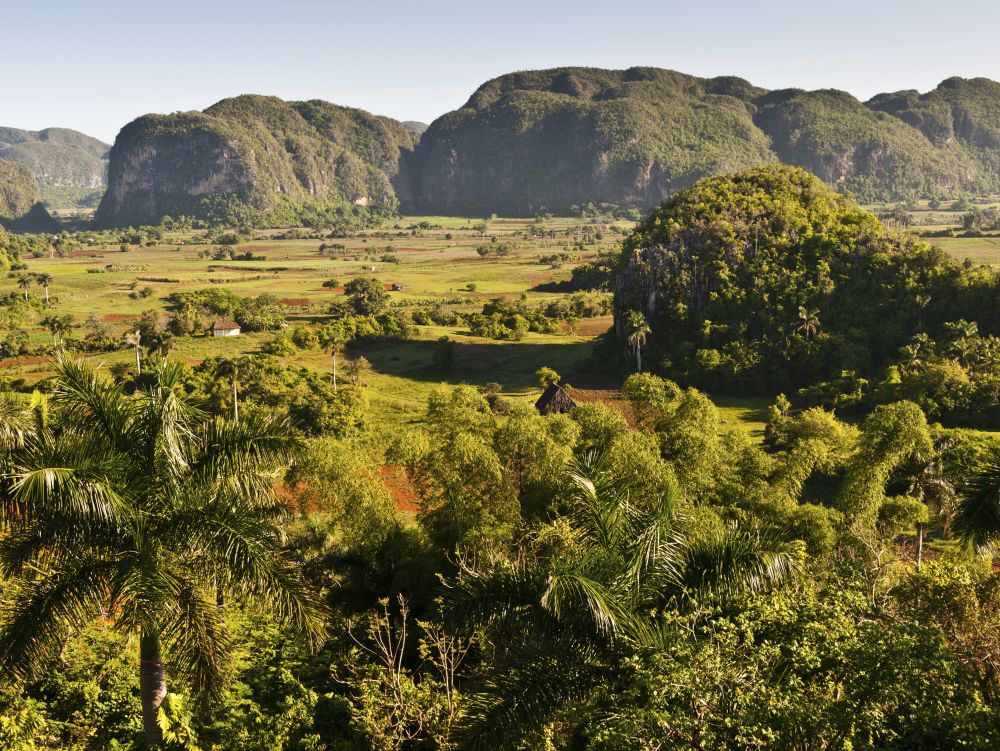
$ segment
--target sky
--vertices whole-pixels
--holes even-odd
[[[879,92],[906,89],[928,90],[949,76],[1000,78],[1000,50],[995,39],[1000,20],[1000,3],[990,0],[881,0],[826,2],[727,1],[721,0],[634,2],[628,0],[526,1],[360,0],[353,2],[310,0],[145,0],[14,2],[0,0],[0,70],[6,71],[0,93],[0,125],[36,130],[53,126],[73,128],[110,142],[124,124],[145,113],[203,109],[222,98],[247,93],[270,94],[286,99],[322,99],[405,120],[429,121],[462,105],[483,81],[516,70],[574,65],[615,68],[658,66],[700,76],[737,75],[765,88],[839,88],[865,99]]]

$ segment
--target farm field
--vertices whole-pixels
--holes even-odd
[[[985,237],[981,238],[934,238],[928,241],[943,250],[956,259],[962,261],[969,260],[977,264],[984,264],[994,266],[1000,266],[1000,237]]]
[[[94,315],[114,329],[114,339],[123,340],[147,310],[166,314],[170,294],[219,286],[244,297],[272,295],[290,324],[318,327],[329,320],[329,305],[345,298],[343,284],[356,277],[375,277],[389,290],[391,308],[404,310],[441,304],[462,312],[478,311],[490,298],[520,298],[534,307],[567,296],[566,292],[542,291],[539,286],[568,279],[574,266],[593,260],[599,251],[614,247],[630,223],[598,224],[570,218],[480,220],[444,217],[403,218],[381,228],[340,239],[277,239],[278,232],[265,233],[232,248],[235,255],[252,254],[254,261],[214,260],[219,245],[198,243],[195,233],[174,233],[151,247],[104,245],[74,249],[60,257],[27,258],[28,274],[50,274],[51,312],[74,317],[74,338],[83,338],[85,322]],[[428,394],[441,383],[501,384],[505,398],[532,404],[539,392],[535,371],[544,365],[555,369],[571,383],[586,369],[597,338],[611,326],[610,316],[580,320],[572,334],[567,330],[552,334],[529,333],[520,341],[499,341],[473,336],[462,326],[418,326],[410,339],[348,347],[345,358],[366,357],[373,367],[364,380],[374,419],[389,425],[421,418]],[[257,352],[274,334],[245,332],[240,337],[176,336],[170,355],[193,366],[211,356],[234,356]],[[52,374],[48,356],[0,359],[0,376],[36,381]],[[329,353],[319,349],[303,349],[279,361],[328,374],[332,368]],[[615,397],[614,380],[587,375],[587,384],[576,391],[580,401]],[[433,347],[442,336],[456,342],[454,363],[446,376],[432,366]],[[130,347],[115,351],[80,355],[109,367],[135,358]],[[45,348],[51,340],[39,317],[26,323],[33,346]],[[482,246],[507,246],[507,255],[482,257],[476,250]],[[2,279],[0,294],[18,290],[13,279]],[[559,253],[565,259],[556,262],[539,260]],[[44,291],[36,287],[27,294],[41,297]],[[320,253],[320,245],[335,246]]]

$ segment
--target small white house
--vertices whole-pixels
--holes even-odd
[[[215,337],[240,336],[241,328],[235,321],[229,319],[217,321],[212,323],[208,330],[210,336]]]

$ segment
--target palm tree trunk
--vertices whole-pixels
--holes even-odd
[[[238,397],[237,392],[237,385],[235,380],[232,381],[233,403],[233,407],[234,421],[238,423],[239,417]]]
[[[333,353],[333,388],[335,393],[337,393],[337,354],[335,350]]]
[[[47,285],[44,287],[45,295],[45,299],[47,305],[49,302],[49,291]]]
[[[636,350],[637,372],[642,373],[641,364],[641,347],[637,345]]]
[[[138,374],[141,375],[141,368],[140,359],[139,348],[140,347],[136,346],[135,351],[137,371]]]
[[[166,692],[166,682],[160,652],[160,642],[157,634],[144,633],[140,639],[140,685],[145,741],[151,747],[157,747],[162,740],[162,731],[157,720],[158,711]]]
[[[922,553],[923,545],[924,527],[924,523],[917,523],[917,540],[916,563],[916,568],[920,570],[922,562]]]

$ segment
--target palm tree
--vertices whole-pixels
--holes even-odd
[[[221,357],[215,369],[215,375],[221,378],[225,378],[230,381],[232,392],[233,420],[238,421],[239,417],[238,390],[237,392],[239,374],[237,361],[231,358]]]
[[[137,373],[141,376],[141,364],[140,360],[141,344],[141,330],[138,329],[134,332],[127,333],[125,340],[126,344],[135,348],[135,354]]]
[[[461,728],[462,741],[471,749],[515,749],[525,736],[543,727],[559,710],[585,701],[620,678],[621,667],[646,650],[662,648],[676,611],[697,609],[697,602],[706,598],[728,599],[734,594],[777,587],[796,567],[792,544],[773,533],[734,528],[696,542],[686,539],[675,515],[678,493],[671,487],[659,498],[632,500],[599,459],[591,458],[571,470],[570,479],[575,490],[567,517],[552,528],[561,531],[562,545],[553,545],[550,536],[539,552],[518,562],[480,571],[463,562],[446,599],[447,617],[490,636],[498,652]]]
[[[979,550],[984,550],[989,548],[1000,539],[1000,453],[997,453],[973,478],[958,505],[957,512],[952,522],[952,529],[963,541]]]
[[[185,677],[204,702],[216,692],[223,681],[231,644],[224,618],[214,595],[216,587],[247,603],[268,606],[316,641],[322,634],[321,609],[297,568],[282,555],[278,505],[272,491],[276,473],[286,464],[297,444],[286,422],[257,415],[238,424],[201,413],[181,393],[181,364],[160,362],[149,385],[132,398],[83,363],[59,361],[50,427],[37,428],[11,456],[0,492],[0,576],[5,582],[0,620],[0,666],[19,676],[33,675],[51,663],[72,631],[103,617],[112,620],[118,630],[138,636],[140,691],[146,742],[153,747],[163,740],[157,712],[166,692],[165,657],[175,677]]]
[[[64,334],[72,328],[73,318],[71,315],[65,315],[59,316],[51,315],[41,319],[41,324],[52,334],[54,347],[58,348]]]
[[[49,286],[55,278],[49,273],[45,272],[37,275],[36,278],[36,283],[44,288],[46,305],[49,303]]]
[[[943,439],[936,442],[930,452],[919,450],[914,454],[904,472],[907,484],[906,491],[907,495],[920,501],[940,517],[948,513],[957,497],[957,490],[945,472],[944,452],[954,444],[953,439]],[[917,532],[916,565],[917,569],[921,569],[926,522],[916,521]]]
[[[816,334],[820,326],[819,313],[819,309],[809,309],[804,306],[800,306],[798,310],[798,315],[800,322],[797,331],[802,334],[807,342]]]
[[[637,372],[641,372],[641,348],[645,345],[647,336],[652,332],[647,323],[645,318],[641,311],[634,310],[629,312],[628,323],[629,334],[627,340],[628,344],[635,352],[637,367]]]
[[[20,274],[17,278],[17,283],[23,292],[24,300],[28,301],[28,290],[33,284],[32,278],[26,274]]]

